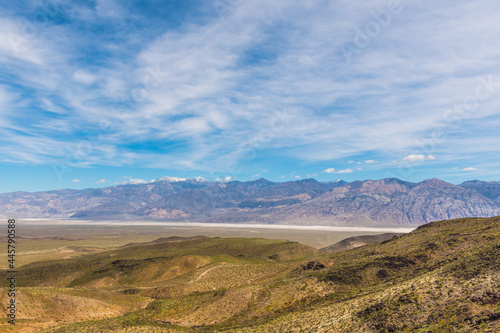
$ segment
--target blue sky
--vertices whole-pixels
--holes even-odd
[[[145,182],[165,176],[247,181],[261,176],[277,182],[315,177],[319,181],[394,178],[415,181],[436,177],[456,184],[469,179],[500,180],[500,137],[498,130],[500,123],[500,2],[492,0],[423,2],[413,1],[337,1],[233,0],[97,1],[36,0],[0,4],[0,192],[99,187],[131,182]]]

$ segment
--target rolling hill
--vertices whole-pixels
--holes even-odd
[[[500,328],[500,217],[459,219],[435,222],[421,226],[411,233],[398,236],[386,241],[336,253],[325,253],[297,243],[277,240],[220,238],[174,239],[144,244],[131,244],[118,249],[68,259],[33,263],[19,267],[18,329],[41,328],[41,332],[283,332],[305,331],[326,332],[498,332]],[[6,271],[0,271],[1,302],[6,302]],[[5,323],[0,330],[9,332]]]
[[[389,240],[394,237],[402,235],[397,233],[383,233],[385,234],[355,236],[344,239],[336,243],[326,247],[319,249],[322,251],[329,252],[333,253],[352,249],[370,244],[378,243]]]

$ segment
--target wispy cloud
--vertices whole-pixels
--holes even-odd
[[[107,182],[107,180],[106,179],[102,179],[98,181],[94,184],[103,184]]]
[[[279,0],[271,2],[262,0],[245,1],[220,18],[212,7],[189,8],[198,15],[175,23],[160,18],[167,12],[149,9],[146,1],[140,9],[120,1],[100,0],[93,4],[67,3],[30,37],[23,30],[24,19],[5,10],[0,18],[0,65],[3,78],[0,82],[1,128],[1,159],[5,162],[45,164],[60,163],[73,167],[112,165],[217,171],[226,170],[227,161],[245,159],[239,152],[242,142],[251,142],[249,151],[266,156],[279,156],[290,164],[299,162],[336,164],[335,159],[363,160],[367,164],[399,158],[409,151],[416,153],[402,158],[408,162],[434,160],[437,155],[440,162],[452,159],[455,152],[472,153],[487,152],[489,156],[499,156],[496,119],[500,108],[500,84],[492,84],[493,93],[473,112],[446,116],[455,104],[474,94],[479,78],[491,74],[499,81],[500,38],[493,28],[500,18],[500,3],[490,0],[473,3],[445,1],[430,6],[417,2],[404,3],[404,9],[350,64],[346,63],[340,48],[350,41],[355,29],[364,27],[372,17],[369,12],[385,7],[386,1],[365,2],[353,1],[343,3],[315,1],[301,3]],[[277,124],[273,117],[278,110],[291,117],[285,125]],[[24,17],[32,17],[37,8],[27,5]],[[101,27],[101,32],[88,30],[88,24]],[[477,136],[487,144],[471,144]],[[183,8],[171,8],[173,18]],[[143,30],[126,28],[140,25]],[[102,130],[103,121],[111,125]],[[336,172],[332,167],[323,173]]]
[[[73,75],[74,80],[81,83],[87,84],[91,84],[97,81],[98,79],[99,78],[95,75],[91,73],[87,72],[83,70],[77,70]]]
[[[333,173],[335,172],[335,168],[329,168],[327,169],[326,169],[322,172],[325,173]]]
[[[76,183],[80,183],[82,181],[79,179],[74,179],[70,181],[72,181],[72,182]]]
[[[468,168],[464,168],[463,171],[476,171],[477,169],[478,168],[470,167],[466,167]]]
[[[96,11],[99,16],[106,17],[115,17],[113,18],[121,17],[124,15],[124,11],[117,1],[113,0],[97,0],[96,3]]]

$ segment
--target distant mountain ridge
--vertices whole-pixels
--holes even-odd
[[[286,182],[273,182],[262,178],[246,182],[234,181],[207,181],[201,177],[188,179],[171,177],[166,177],[144,184],[128,184],[96,189],[73,190],[67,189],[42,192],[16,192],[0,194],[0,215],[31,218],[58,217],[88,219],[138,219],[240,223],[252,222],[309,225],[357,225],[361,226],[418,225],[433,221],[466,217],[488,217],[500,215],[500,182],[469,181],[456,185],[437,179],[431,179],[416,183],[390,178],[379,180],[320,182],[313,179],[308,179]]]

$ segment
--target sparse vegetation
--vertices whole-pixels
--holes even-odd
[[[500,331],[500,217],[462,219],[436,222],[425,225],[409,234],[399,236],[384,242],[337,253],[325,253],[294,242],[262,239],[220,238],[197,239],[182,242],[137,244],[65,259],[30,263],[19,268],[19,327],[37,327],[43,332],[300,332],[496,332]],[[0,278],[3,285],[1,301],[6,304],[5,271],[1,271]],[[7,323],[2,324],[0,331],[8,332]]]

